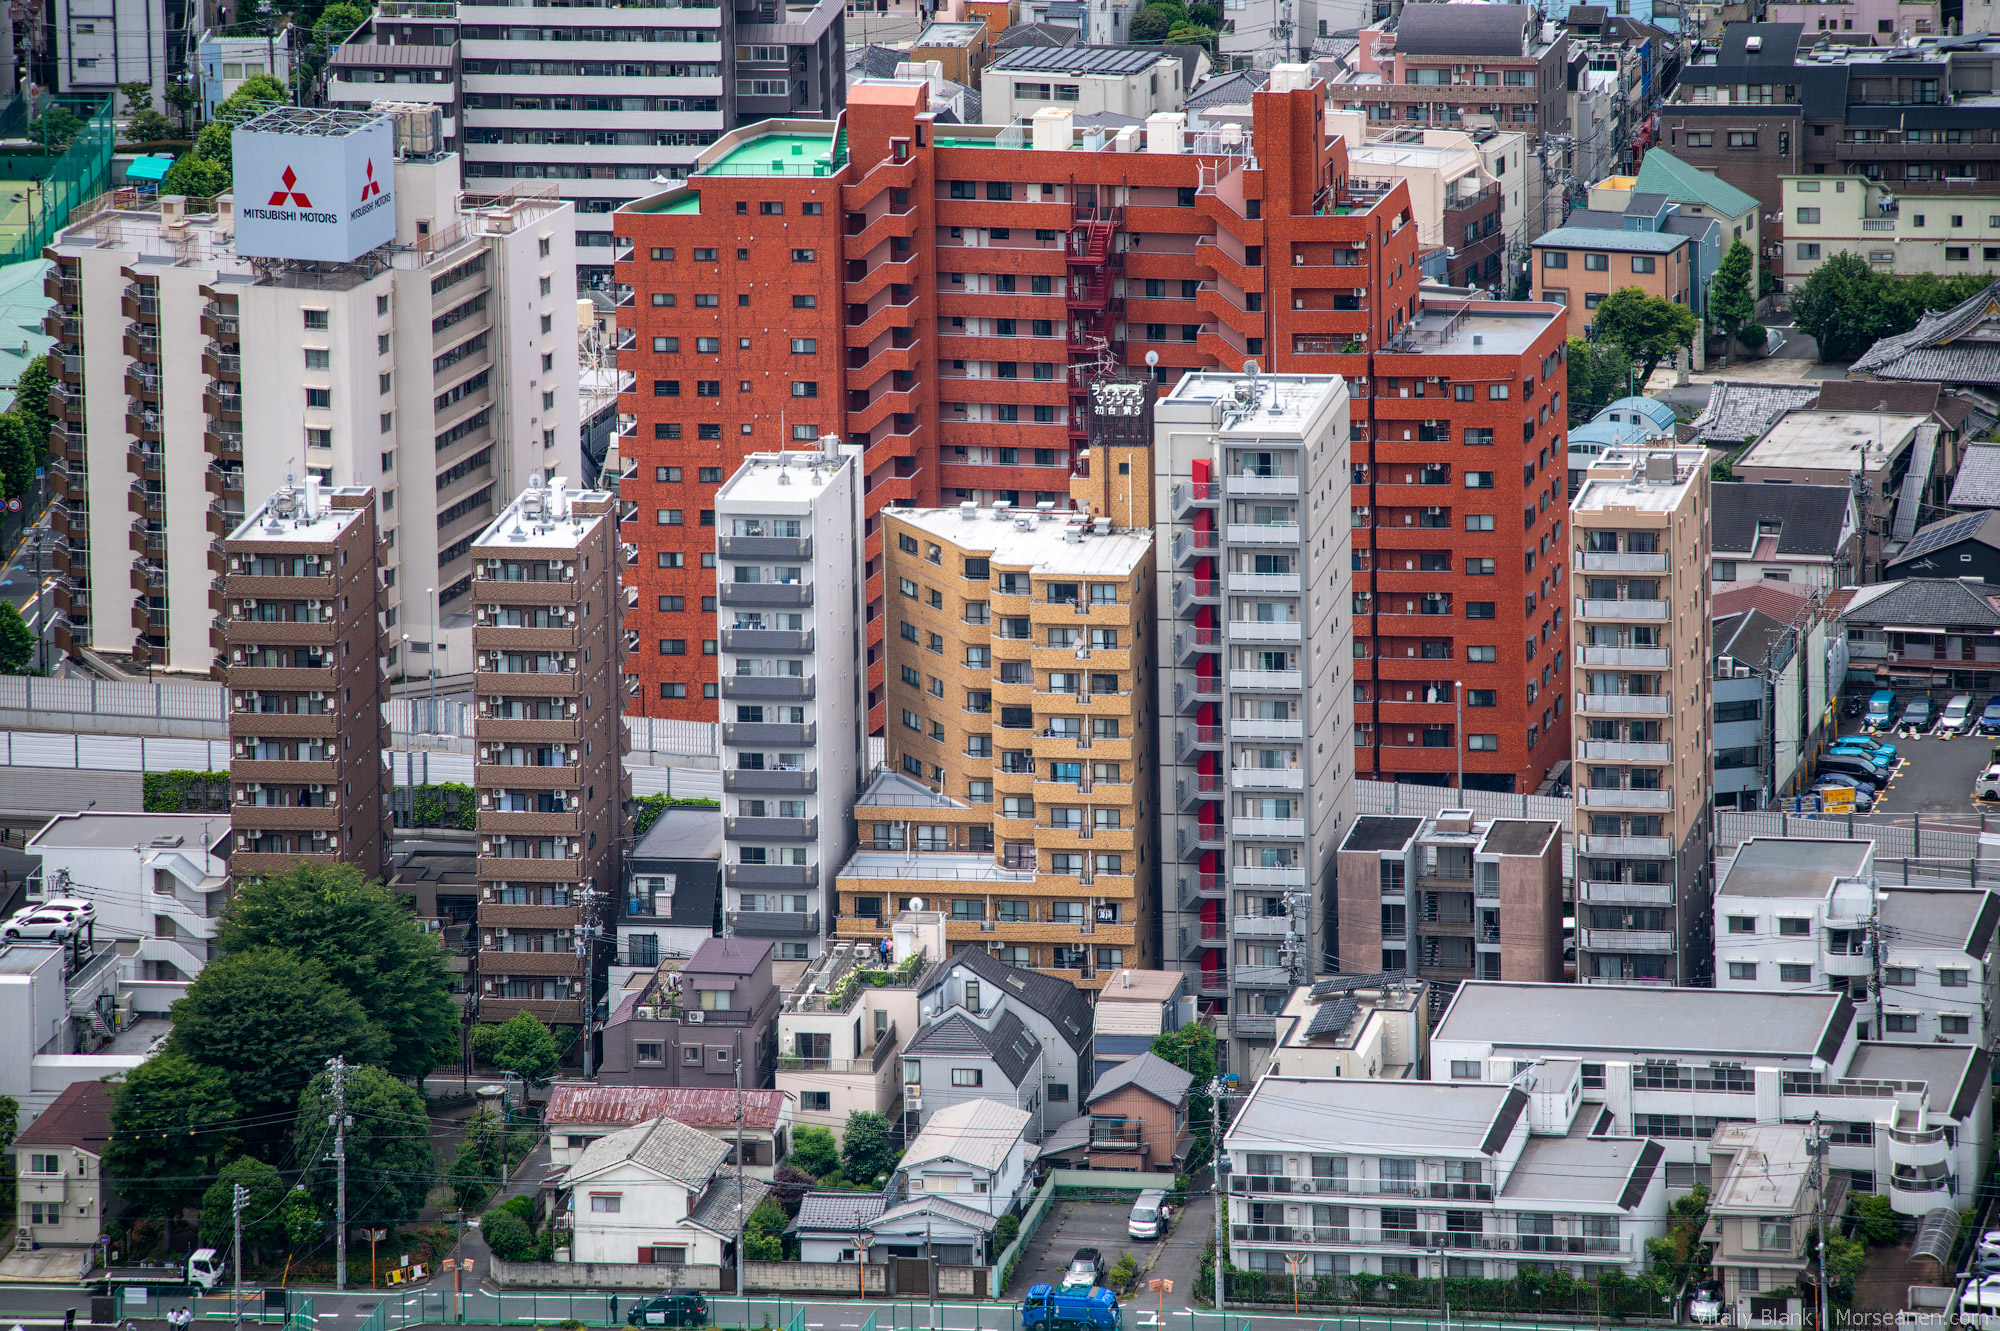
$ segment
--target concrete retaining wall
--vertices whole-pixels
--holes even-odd
[[[721,1290],[721,1268],[716,1266],[673,1266],[653,1264],[542,1262],[508,1262],[495,1257],[491,1264],[491,1279],[502,1288],[639,1289],[654,1292],[669,1288],[714,1291]]]
[[[755,1292],[791,1291],[821,1292],[836,1295],[858,1295],[863,1277],[851,1263],[757,1262],[745,1261],[744,1282],[747,1290]],[[870,1262],[865,1269],[866,1290],[879,1295],[886,1291],[886,1265]]]

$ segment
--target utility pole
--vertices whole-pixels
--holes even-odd
[[[233,1301],[234,1324],[236,1331],[241,1331],[243,1314],[242,1309],[243,1292],[242,1287],[241,1248],[243,1211],[250,1195],[246,1186],[238,1184],[232,1188],[233,1217],[232,1263],[234,1284]]]
[[[1812,1118],[1807,1145],[1808,1153],[1812,1160],[1815,1222],[1817,1227],[1819,1316],[1818,1331],[1828,1331],[1828,1295],[1826,1253],[1828,1241],[1825,1178],[1826,1158],[1831,1143],[1822,1133],[1820,1114],[1816,1111]]]
[[[1228,1251],[1225,1218],[1227,1195],[1224,1180],[1228,1160],[1221,1148],[1220,1123],[1222,1112],[1223,1083],[1219,1075],[1212,1086],[1210,1136],[1212,1191],[1214,1197],[1216,1253],[1214,1275],[1215,1310],[1222,1313],[1226,1308],[1226,1272],[1228,1264]]]
[[[345,1131],[349,1121],[345,1109],[345,1076],[347,1069],[343,1058],[337,1055],[328,1061],[334,1104],[331,1126],[335,1129],[334,1159],[337,1177],[336,1206],[336,1228],[337,1256],[336,1289],[345,1291],[347,1283],[347,1226],[346,1222],[347,1194]]]
[[[1879,906],[1871,904],[1870,914],[1862,921],[1870,970],[1869,986],[1874,1002],[1874,1016],[1871,1034],[1876,1040],[1883,1038],[1884,1009],[1883,988],[1883,943],[1879,917]]]
[[[582,972],[583,998],[582,1031],[583,1041],[583,1075],[586,1080],[591,1079],[593,1063],[593,1021],[595,1006],[594,976],[595,968],[595,944],[599,928],[595,908],[596,892],[593,886],[585,886],[575,893],[580,910],[578,923],[573,940],[573,950],[580,963]]]
[[[735,1250],[735,1268],[736,1290],[740,1296],[744,1290],[744,1248],[747,1241],[747,1215],[744,1210],[745,1196],[744,1119],[743,1088],[743,1062],[739,1037],[737,1054],[734,1063],[736,1111],[735,1155],[738,1226]],[[930,1255],[927,1247],[926,1257]]]

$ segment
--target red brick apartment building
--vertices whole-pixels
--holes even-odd
[[[695,177],[617,214],[625,427],[624,542],[636,548],[632,711],[651,716],[716,720],[714,651],[713,493],[744,456],[832,433],[866,449],[869,707],[879,731],[883,688],[881,508],[995,501],[1064,506],[1085,438],[1083,400],[1097,366],[1157,364],[1159,378],[1256,360],[1268,370],[1346,374],[1354,384],[1357,595],[1355,634],[1372,656],[1358,676],[1375,687],[1374,605],[1404,591],[1408,607],[1383,612],[1384,642],[1446,681],[1490,674],[1499,697],[1496,751],[1466,753],[1466,768],[1499,783],[1535,778],[1566,749],[1566,728],[1520,702],[1523,642],[1555,639],[1552,549],[1559,529],[1564,423],[1547,389],[1563,339],[1558,309],[1514,304],[1471,321],[1509,329],[1489,351],[1459,306],[1419,308],[1416,234],[1405,185],[1371,193],[1349,185],[1345,145],[1323,131],[1324,89],[1304,67],[1281,67],[1254,100],[1254,125],[1243,131],[1190,133],[1176,114],[1116,132],[1075,129],[1061,110],[1044,111],[1032,128],[934,123],[916,87],[857,83],[840,122],[771,120],[730,133],[707,152]],[[1424,751],[1435,726],[1397,731],[1395,759],[1357,752],[1361,771],[1448,774],[1455,748]],[[1214,562],[1192,549],[1185,572],[1214,579]],[[1427,593],[1446,591],[1453,614],[1428,616]],[[1462,649],[1476,643],[1498,654],[1483,670]],[[1492,534],[1462,530],[1474,507]],[[1468,603],[1493,622],[1466,622]]]

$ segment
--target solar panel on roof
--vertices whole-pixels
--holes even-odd
[[[1327,977],[1315,982],[1309,996],[1316,1002],[1362,988],[1374,988],[1405,980],[1407,973],[1403,969],[1384,972],[1344,974]]]
[[[1987,519],[1987,513],[1977,513],[1952,518],[1915,533],[1910,542],[1897,557],[1898,562],[1933,551],[1973,535]]]
[[[1359,1008],[1359,1001],[1351,997],[1343,997],[1321,1005],[1314,1014],[1306,1033],[1309,1037],[1336,1033],[1345,1029]]]

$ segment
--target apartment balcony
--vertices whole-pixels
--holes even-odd
[[[1174,484],[1170,492],[1170,506],[1174,521],[1184,521],[1188,513],[1197,507],[1215,508],[1219,503],[1220,487],[1213,482],[1182,481]]]
[[[820,932],[820,911],[792,912],[734,910],[725,913],[725,922],[730,933],[735,936],[769,938],[818,937]]]
[[[1239,718],[1230,719],[1228,727],[1231,738],[1238,741],[1257,740],[1298,740],[1304,738],[1304,720],[1249,718]]]
[[[1172,652],[1175,664],[1185,668],[1190,667],[1197,663],[1203,654],[1220,652],[1221,648],[1221,635],[1218,629],[1210,627],[1185,627],[1176,629],[1173,635]]]
[[[731,863],[725,866],[725,874],[728,885],[741,888],[816,888],[820,880],[818,865],[764,865]]]
[[[772,537],[720,535],[718,539],[718,551],[723,558],[756,559],[775,558],[786,559],[804,559],[811,555],[811,540],[810,536],[794,537]]]
[[[1663,695],[1612,693],[1587,693],[1582,696],[1582,709],[1586,714],[1609,715],[1663,716],[1671,711],[1670,699]]]
[[[1664,669],[1671,665],[1670,652],[1665,648],[1630,648],[1585,646],[1578,652],[1579,664],[1587,666],[1623,668]]]
[[[1236,1012],[1229,1015],[1230,1032],[1233,1036],[1249,1039],[1275,1039],[1276,1014]]]
[[[1671,747],[1663,743],[1637,743],[1606,741],[1585,741],[1583,757],[1588,761],[1662,763],[1671,761]]]
[[[1671,931],[1586,929],[1582,931],[1583,945],[1587,950],[1631,953],[1670,954],[1676,950],[1676,937]]]
[[[811,583],[745,583],[725,582],[720,585],[719,600],[721,605],[751,608],[793,608],[809,606],[813,603]]]
[[[815,698],[815,679],[811,677],[783,676],[755,676],[725,675],[721,681],[722,698],[755,701],[806,701]]]
[[[1184,615],[1197,605],[1218,605],[1220,600],[1220,583],[1214,579],[1180,578],[1174,582],[1174,607],[1176,615]]]
[[[1175,834],[1177,854],[1182,859],[1192,859],[1204,851],[1222,849],[1225,838],[1221,825],[1197,823],[1178,827]]]
[[[1663,836],[1609,836],[1587,835],[1580,838],[1582,842],[1581,850],[1583,854],[1611,857],[1665,858],[1672,855],[1674,847],[1670,838]]]
[[[816,817],[797,818],[775,817],[743,817],[731,816],[724,819],[727,837],[742,840],[769,840],[810,841],[816,839],[818,832],[818,821]]]
[[[1231,835],[1241,838],[1260,839],[1302,839],[1305,834],[1304,819],[1276,819],[1235,817],[1230,820],[1229,827]]]
[[[1297,497],[1300,492],[1300,478],[1296,475],[1263,475],[1233,474],[1225,477],[1224,482],[1226,493],[1232,497],[1259,497],[1268,496]]]
[[[1577,791],[1581,805],[1587,809],[1639,809],[1659,811],[1670,809],[1674,803],[1669,790],[1655,790],[1585,787]]]
[[[1226,632],[1230,641],[1296,643],[1303,641],[1303,625],[1299,622],[1274,622],[1237,619],[1226,621]]]
[[[727,651],[751,653],[777,652],[782,653],[805,653],[813,650],[814,636],[813,630],[770,630],[723,628],[720,632],[720,647]]]
[[[1577,882],[1578,899],[1589,904],[1632,905],[1665,907],[1674,905],[1674,885],[1670,883],[1644,884],[1638,883],[1582,881]]]
[[[725,768],[723,772],[723,787],[726,792],[748,794],[801,794],[814,792],[817,788],[817,773],[812,771],[767,770],[736,768]]]
[[[1233,690],[1273,691],[1278,690],[1298,691],[1303,688],[1303,674],[1299,671],[1267,670],[1230,670],[1228,677],[1229,687]]]
[[[1230,881],[1236,888],[1266,888],[1299,889],[1306,887],[1306,870],[1302,867],[1278,866],[1259,866],[1239,864],[1231,866],[1228,875]]]
[[[1301,592],[1301,577],[1296,574],[1265,574],[1238,572],[1232,572],[1227,575],[1228,590],[1233,593],[1296,595]]]
[[[1230,787],[1235,790],[1264,791],[1304,791],[1304,772],[1302,768],[1285,769],[1281,768],[1237,767],[1230,770]]]
[[[1667,555],[1663,553],[1650,553],[1582,552],[1579,567],[1588,572],[1662,573],[1668,571]]]
[[[723,727],[724,744],[737,745],[790,745],[809,746],[815,743],[816,724],[724,722]]]
[[[1598,600],[1583,599],[1577,603],[1576,618],[1592,621],[1619,620],[1650,621],[1665,621],[1668,617],[1668,602],[1660,600],[1632,599]]]

